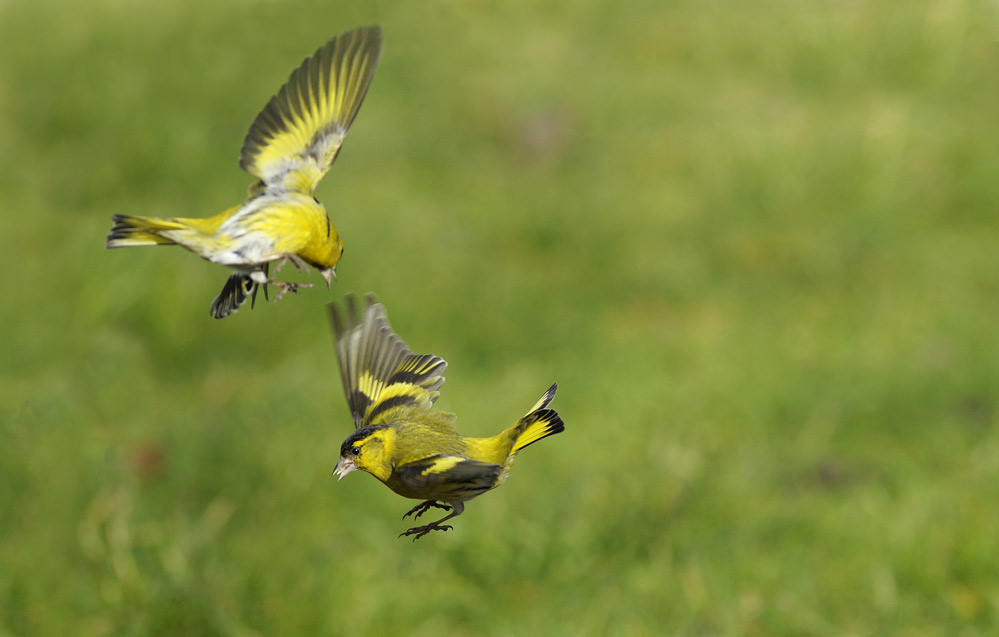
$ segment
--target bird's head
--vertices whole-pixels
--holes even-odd
[[[325,233],[313,239],[299,255],[319,270],[328,287],[330,287],[332,280],[336,280],[336,267],[343,253],[343,245],[336,228],[326,216]]]
[[[383,481],[387,480],[392,470],[389,458],[390,454],[391,443],[394,438],[392,430],[383,425],[360,427],[343,442],[339,459],[333,473],[339,480],[358,468],[366,471]]]

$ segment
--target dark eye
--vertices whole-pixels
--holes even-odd
[[[361,451],[359,447],[354,447],[351,449],[351,453],[355,456],[359,456]]]

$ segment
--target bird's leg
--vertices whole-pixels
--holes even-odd
[[[414,519],[418,518],[425,513],[431,508],[439,508],[448,511],[452,510],[451,506],[443,503],[439,503],[434,500],[427,500],[417,505],[403,516],[403,519],[414,514]]]
[[[265,298],[267,295],[266,285],[275,285],[279,290],[275,297],[275,302],[281,299],[287,292],[297,293],[300,288],[309,288],[313,287],[313,283],[303,282],[304,283],[280,281],[270,279],[268,272],[270,262],[263,266],[264,280],[262,283],[265,287]],[[276,263],[275,270],[275,275],[279,272],[285,263],[291,262],[298,272],[303,272],[307,271],[307,264],[299,256],[289,253],[283,255]]]
[[[463,502],[456,502],[451,504],[452,512],[443,518],[426,525],[411,528],[400,534],[400,537],[412,535],[414,541],[435,530],[442,531],[446,531],[454,528],[450,525],[445,525],[441,523],[461,514],[464,508]]]
[[[265,262],[262,267],[263,279],[263,284],[256,285],[253,289],[251,303],[251,309],[255,308],[255,302],[258,291],[262,286],[264,293],[265,301],[269,301],[268,288],[266,283],[268,279],[269,268],[270,264]],[[253,278],[252,274],[250,278]]]
[[[298,272],[307,272],[307,265],[303,259],[292,253],[285,253],[277,263],[275,269],[276,275],[286,263],[291,262]]]

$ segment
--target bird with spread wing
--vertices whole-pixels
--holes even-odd
[[[413,536],[414,541],[435,530],[445,531],[453,527],[442,523],[463,513],[464,503],[500,485],[506,478],[520,449],[565,429],[559,414],[549,407],[558,386],[553,384],[525,416],[495,436],[484,438],[466,437],[454,431],[454,414],[433,410],[447,363],[440,356],[416,354],[391,330],[384,307],[369,294],[363,307],[357,296],[347,296],[345,309],[330,303],[330,315],[344,389],[356,429],[342,444],[334,474],[340,479],[358,468],[370,473],[399,495],[423,501],[403,516],[414,515],[414,520],[433,507],[450,512],[438,521],[408,529],[399,536]]]
[[[280,289],[277,298],[311,284],[271,280],[268,269],[275,263],[275,273],[288,262],[301,272],[311,266],[319,271],[329,288],[344,246],[323,205],[313,195],[314,189],[332,165],[367,92],[380,57],[382,42],[380,27],[374,26],[343,32],[330,40],[299,66],[253,122],[242,148],[239,166],[259,180],[250,187],[247,201],[208,218],[162,218],[116,215],[106,243],[107,248],[156,245],[179,245],[207,260],[235,270],[211,305],[211,315],[219,319],[234,313],[249,297],[255,301],[259,286],[275,285]]]

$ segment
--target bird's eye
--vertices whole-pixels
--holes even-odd
[[[354,456],[359,456],[361,451],[359,447],[353,447],[351,451]]]

